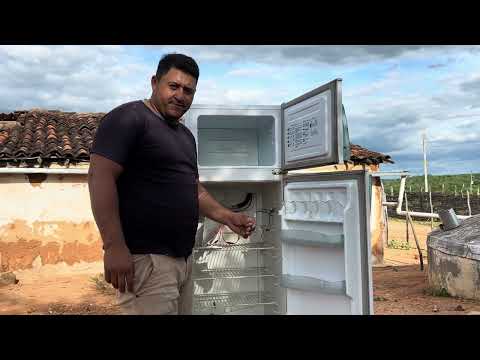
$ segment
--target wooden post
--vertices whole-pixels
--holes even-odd
[[[428,175],[427,168],[426,149],[426,134],[424,131],[422,138],[423,149],[424,165],[424,174],[425,188],[425,192],[428,192]]]
[[[406,241],[408,245],[409,243],[409,231],[408,224],[408,220],[406,217]],[[404,194],[405,204],[406,202],[406,208],[408,212],[407,194],[406,191]]]
[[[471,215],[471,210],[470,199],[469,192],[467,189],[467,202],[469,214],[470,217]]]
[[[442,183],[442,194],[444,194],[444,189],[445,191],[444,187],[444,183]]]
[[[389,187],[391,188],[391,195],[393,198],[394,195],[393,186]]]
[[[454,195],[456,198],[457,194],[457,187],[458,186],[454,185]]]
[[[407,224],[407,226],[409,222],[413,233],[417,249],[419,254],[420,264],[420,269],[422,272],[424,268],[423,261],[423,257],[418,241],[414,227],[413,222],[410,216],[408,206],[408,200],[405,194],[406,212]]]
[[[473,174],[471,170],[470,183],[470,193],[473,193]]]
[[[431,184],[430,186],[429,196],[430,206],[430,210],[433,215],[433,208],[432,197],[432,193]],[[431,217],[431,228],[433,231],[433,217]]]
[[[388,248],[389,244],[389,233],[388,235],[389,227],[388,206],[382,206],[384,219],[385,219],[385,235],[387,236],[383,236],[383,246]],[[386,197],[386,193],[384,190],[384,185],[382,181],[380,181],[381,186],[382,190],[382,202],[387,200]],[[393,188],[391,185],[392,197],[393,195]]]
[[[420,270],[422,271],[424,270],[423,257],[416,234],[414,227],[413,222],[411,218],[409,213],[407,212],[408,219],[410,223],[411,229],[412,227],[412,232],[414,236],[415,241],[418,253],[419,253],[420,266]]]

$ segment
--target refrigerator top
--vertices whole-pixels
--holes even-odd
[[[255,109],[262,110],[275,110],[277,111],[281,109],[281,105],[219,105],[213,104],[209,105],[205,104],[192,104],[189,110],[204,109],[210,109],[233,110],[257,110]]]

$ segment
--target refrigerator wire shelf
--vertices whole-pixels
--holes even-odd
[[[269,268],[263,267],[255,267],[251,268],[226,268],[212,269],[202,270],[198,271],[193,274],[193,280],[196,281],[206,280],[223,279],[234,279],[249,278],[272,277],[278,277]]]
[[[265,243],[244,243],[242,244],[237,244],[218,246],[213,245],[211,246],[197,247],[193,248],[194,252],[213,251],[244,251],[267,250],[275,250],[279,248],[271,244]]]
[[[271,294],[267,292],[240,292],[238,293],[230,293],[204,294],[194,295],[193,303],[195,312],[217,311],[222,312],[229,312],[248,307],[265,305],[276,306],[277,304]]]

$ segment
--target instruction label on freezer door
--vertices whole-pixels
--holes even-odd
[[[327,119],[330,115],[329,107],[330,97],[330,90],[289,108],[285,112],[285,117],[286,155],[287,161],[299,160],[326,154],[330,151],[329,141],[331,137]]]

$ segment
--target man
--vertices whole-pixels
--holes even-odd
[[[194,135],[179,121],[192,104],[199,75],[198,65],[192,58],[179,54],[168,54],[159,61],[156,75],[151,78],[152,95],[150,99],[126,103],[114,109],[103,118],[98,129],[92,146],[88,181],[93,214],[103,240],[105,280],[117,289],[118,304],[124,314],[190,314],[192,310],[193,285],[191,276],[192,264],[192,251],[200,212],[211,219],[226,225],[246,239],[254,229],[256,221],[245,214],[235,213],[221,206],[205,189],[198,180],[196,145]]]

